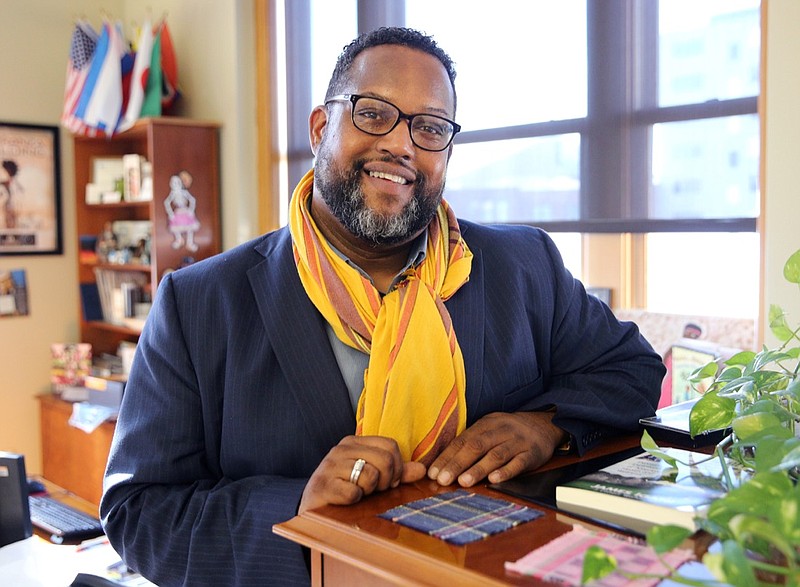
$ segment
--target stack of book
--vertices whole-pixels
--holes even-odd
[[[715,456],[676,448],[666,448],[661,450],[678,460],[676,469],[661,459],[646,452],[629,457],[591,473],[556,486],[556,505],[560,510],[606,522],[644,534],[654,525],[677,525],[692,530],[696,529],[695,518],[703,517],[713,501],[723,496],[732,487],[727,487],[719,458]],[[746,474],[734,467],[733,485],[740,485]]]
[[[99,268],[94,269],[102,311],[103,319],[108,322],[136,328],[142,316],[137,316],[136,309],[137,305],[142,299],[144,291],[149,282],[147,273],[131,271],[121,271]]]

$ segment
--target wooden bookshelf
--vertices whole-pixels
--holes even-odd
[[[108,223],[124,220],[151,222],[150,261],[148,265],[103,263],[89,255],[78,255],[79,282],[83,285],[96,283],[95,269],[143,274],[150,296],[155,295],[159,281],[166,272],[221,252],[219,173],[219,126],[215,123],[169,117],[141,119],[130,129],[111,138],[74,136],[77,238],[99,236]],[[153,198],[146,201],[123,201],[112,203],[86,203],[86,185],[92,182],[93,164],[96,159],[119,158],[126,154],[139,154],[152,164]],[[183,172],[188,173],[191,178],[190,192],[196,201],[195,214],[201,226],[193,233],[197,250],[173,246],[174,237],[170,231],[165,201],[170,192],[170,179]],[[81,303],[79,307],[81,340],[92,344],[94,354],[115,353],[121,341],[136,342],[139,331],[119,324],[105,324],[97,320],[87,320]]]

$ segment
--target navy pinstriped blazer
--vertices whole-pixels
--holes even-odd
[[[288,230],[284,228],[163,278],[140,342],[121,408],[107,470],[101,514],[109,539],[128,564],[159,585],[307,585],[309,578],[300,547],[271,533],[272,525],[294,516],[305,482],[329,449],[355,430],[354,414],[321,318],[307,297],[296,273]],[[467,387],[468,425],[490,412],[546,409],[557,405],[556,423],[571,433],[581,453],[608,434],[636,429],[639,418],[654,413],[664,371],[660,358],[631,323],[621,323],[566,270],[552,241],[541,231],[527,227],[488,227],[461,221],[462,234],[474,255],[471,279],[446,303],[465,359]]]

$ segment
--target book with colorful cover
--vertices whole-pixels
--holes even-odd
[[[556,489],[556,506],[563,511],[602,520],[644,534],[654,525],[673,524],[692,530],[696,529],[695,518],[704,516],[711,503],[727,492],[721,465],[717,457],[676,448],[666,448],[661,450],[680,461],[676,469],[661,459],[645,452],[630,457],[574,480],[559,485]],[[733,482],[738,484],[743,473],[737,472]]]

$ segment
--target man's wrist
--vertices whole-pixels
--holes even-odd
[[[556,407],[552,405],[540,412],[548,415],[548,420],[553,427],[561,433],[561,437],[556,445],[555,454],[568,454],[572,452],[573,447],[572,436],[570,433],[555,425],[552,421],[556,413]]]

